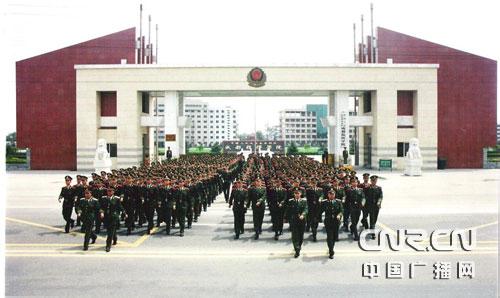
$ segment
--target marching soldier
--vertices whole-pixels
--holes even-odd
[[[366,210],[369,217],[369,228],[374,229],[376,224],[379,212],[383,198],[383,193],[381,187],[377,185],[378,177],[377,175],[372,175],[370,178],[371,183],[367,191],[365,210]],[[372,239],[375,239],[375,234],[372,234]]]
[[[248,197],[249,199],[247,205],[247,209],[251,203],[252,209],[253,220],[255,235],[255,240],[259,239],[259,236],[262,232],[262,227],[263,219],[265,211],[266,195],[266,188],[262,187],[261,180],[257,179],[254,187],[249,188],[248,193]]]
[[[338,241],[338,232],[343,212],[342,207],[342,202],[335,198],[336,193],[333,189],[328,192],[327,199],[321,202],[321,212],[326,214],[325,215],[324,223],[327,235],[327,243],[329,251],[329,258],[333,260],[334,253],[334,249],[335,241]]]
[[[125,224],[127,228],[127,235],[131,235],[131,231],[135,229],[134,213],[134,209],[136,204],[135,200],[136,196],[136,189],[133,184],[131,177],[127,177],[124,184],[122,188],[123,196],[123,200],[122,205],[126,212],[124,212],[127,216]]]
[[[97,199],[101,208],[107,203],[102,199],[106,194],[106,190],[103,186],[102,182],[98,180],[94,183],[95,187],[92,191],[92,193],[93,197]],[[98,234],[100,233],[101,226],[103,222],[102,218],[96,214],[95,233]],[[106,228],[106,223],[104,225]]]
[[[65,229],[65,233],[69,233],[70,226],[72,229],[74,225],[74,221],[71,217],[73,209],[74,203],[74,190],[71,185],[72,177],[70,176],[65,176],[65,186],[61,188],[61,191],[58,200],[60,204],[62,199],[63,202],[62,207],[62,213],[63,217],[66,222]]]
[[[147,234],[149,235],[154,226],[154,220],[155,208],[157,208],[158,202],[158,191],[157,187],[152,184],[152,179],[148,177],[147,181],[147,185],[143,189],[143,194],[145,210],[147,220],[148,224],[147,229]]]
[[[363,177],[363,182],[359,184],[359,188],[363,189],[364,194],[366,199],[367,199],[367,193],[370,186],[369,179],[370,179],[370,175],[369,173],[365,173],[361,176]],[[364,228],[364,229],[368,229],[368,223],[367,219],[368,215],[368,211],[365,206],[362,210],[363,216],[361,222]]]
[[[177,221],[179,222],[180,232],[180,237],[184,237],[184,231],[187,212],[188,207],[193,205],[188,202],[189,200],[188,189],[184,186],[185,182],[181,180],[178,187],[175,192],[175,201],[173,207],[174,212],[175,210]]]
[[[83,249],[84,251],[88,250],[89,240],[92,239],[91,244],[94,244],[98,236],[93,232],[93,226],[95,221],[95,217],[100,207],[97,199],[93,198],[90,190],[86,189],[84,192],[84,198],[80,199],[77,211],[77,215],[81,220],[83,224],[83,229],[85,234],[84,239],[84,245]]]
[[[164,179],[164,186],[159,189],[160,200],[160,204],[163,215],[163,219],[166,225],[166,235],[170,235],[171,224],[172,218],[172,210],[174,202],[173,193],[171,192],[173,192],[172,188],[170,184],[170,180],[166,179],[165,181]]]
[[[114,195],[114,188],[107,188],[107,196],[105,196],[107,203],[105,207],[100,209],[100,214],[102,219],[106,215],[108,219],[107,233],[106,246],[106,252],[110,252],[111,244],[116,245],[117,243],[117,236],[116,231],[119,226],[120,222],[120,217],[122,213],[126,214],[124,216],[126,220],[128,217],[123,207],[121,203],[121,198]]]
[[[275,214],[273,218],[274,222],[275,230],[275,235],[274,240],[278,240],[280,235],[283,233],[284,215],[286,207],[287,197],[287,190],[282,187],[280,182],[276,182],[276,187],[274,191],[275,195],[276,207],[274,212]]]
[[[316,182],[312,181],[310,187],[306,189],[306,195],[308,207],[308,217],[307,224],[311,229],[314,243],[318,240],[316,238],[319,219],[321,216],[320,200],[323,198],[323,192],[321,188],[317,187]],[[306,229],[307,231],[307,226]]]
[[[74,208],[76,213],[78,208],[81,200],[84,196],[85,191],[88,187],[87,182],[87,177],[82,175],[77,175],[77,183],[74,188],[74,197],[75,203]],[[76,222],[76,226],[81,226],[81,219],[77,218]],[[83,228],[82,226],[82,230],[83,232]]]
[[[301,198],[302,191],[298,188],[293,191],[294,195],[294,198],[288,201],[287,204],[286,214],[290,225],[292,236],[292,240],[295,252],[294,258],[297,258],[300,254],[301,247],[303,242],[303,238],[305,230],[305,223],[307,220],[308,211],[307,202],[305,199]]]
[[[229,200],[229,208],[233,207],[234,223],[234,228],[235,234],[234,239],[239,239],[239,235],[244,233],[244,228],[246,208],[245,205],[248,195],[248,191],[242,187],[242,184],[240,180],[236,180],[233,186]]]
[[[347,192],[347,198],[346,202],[349,209],[350,210],[351,222],[350,230],[353,235],[353,239],[358,242],[359,238],[357,227],[361,211],[365,204],[365,198],[364,193],[362,189],[358,188],[358,181],[354,177],[351,181],[351,186]]]

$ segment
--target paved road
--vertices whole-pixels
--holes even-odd
[[[246,232],[240,240],[233,240],[232,227],[233,222],[232,213],[221,197],[182,238],[175,233],[170,236],[165,236],[163,225],[151,237],[138,230],[132,236],[119,235],[119,244],[109,253],[104,252],[104,233],[87,253],[82,251],[83,236],[77,232],[66,234],[62,233],[62,218],[56,198],[64,172],[35,172],[7,174],[8,187],[6,231],[6,295],[114,295],[219,296],[223,294],[233,296],[331,296],[342,294],[352,297],[385,297],[392,296],[423,297],[433,295],[440,297],[496,297],[498,229],[498,216],[496,199],[498,194],[498,171],[448,171],[444,172],[430,172],[425,176],[412,180],[397,173],[382,173],[380,184],[384,187],[385,199],[380,218],[380,228],[392,236],[398,228],[421,228],[430,232],[436,229],[477,227],[477,247],[470,252],[461,250],[450,252],[417,252],[413,250],[370,252],[363,251],[346,233],[341,233],[334,261],[327,259],[326,235],[320,232],[317,243],[312,242],[307,233],[301,257],[294,260],[289,232],[278,241],[274,241],[267,213],[262,238],[254,241],[251,231],[251,211],[247,215]],[[450,280],[433,279],[433,264],[440,261],[452,263]],[[458,261],[474,261],[475,277],[471,279],[457,279],[457,266]],[[386,279],[386,262],[399,261],[403,263],[403,279]],[[362,263],[380,263],[380,277],[362,277]],[[423,261],[426,266],[416,268],[414,279],[408,277],[409,263]],[[469,177],[470,186],[463,185],[462,177]],[[28,190],[25,185],[34,185]]]

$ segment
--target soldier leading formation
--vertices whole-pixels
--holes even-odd
[[[345,168],[335,168],[303,156],[286,157],[277,155],[272,156],[250,154],[246,162],[243,155],[225,154],[221,155],[190,155],[149,165],[92,174],[92,181],[87,184],[87,176],[77,175],[77,185],[71,185],[72,179],[69,175],[65,177],[66,184],[61,190],[59,201],[63,203],[62,215],[66,223],[65,233],[75,226],[75,220],[71,219],[73,208],[77,215],[76,226],[82,225],[81,231],[85,233],[84,250],[88,249],[90,240],[94,243],[103,226],[107,231],[106,252],[117,243],[117,231],[123,221],[128,235],[145,224],[147,234],[164,222],[167,236],[173,227],[179,226],[179,236],[184,236],[185,228],[189,229],[211,205],[219,194],[223,193],[225,201],[233,211],[235,240],[244,232],[245,214],[251,207],[252,213],[254,239],[260,239],[266,208],[269,209],[275,241],[283,234],[284,223],[288,223],[296,259],[300,254],[305,232],[311,232],[312,241],[316,242],[319,223],[323,223],[327,236],[328,256],[333,260],[335,242],[339,240],[339,231],[342,226],[344,232],[350,232],[354,241],[359,241],[358,226],[360,222],[364,229],[374,229],[383,198],[382,189],[377,183],[378,177],[367,173],[363,174],[363,182],[359,181],[355,172]]]

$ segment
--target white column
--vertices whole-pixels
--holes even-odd
[[[165,151],[169,146],[172,151],[173,158],[179,157],[180,154],[185,154],[184,133],[184,126],[179,127],[180,122],[182,122],[183,109],[184,109],[183,99],[179,92],[173,91],[171,92],[165,92],[165,101],[164,99],[165,107],[164,121],[165,125],[165,135],[175,135],[175,141],[165,141]]]
[[[184,101],[183,94],[179,92],[178,93],[178,116],[179,114],[178,123],[178,138],[176,138],[178,145],[179,151],[179,155],[183,155],[186,153],[185,150],[185,127],[187,119],[184,116]]]
[[[342,153],[345,146],[349,152],[349,91],[335,91],[334,96],[334,103],[333,101],[336,123],[335,130],[334,147],[337,158],[342,156]]]
[[[327,147],[329,154],[335,154],[335,145],[334,141],[335,137],[335,127],[331,125],[330,124],[328,120],[327,123]],[[327,121],[329,117],[334,117],[334,109],[335,95],[333,91],[329,94],[328,100]],[[335,158],[337,158],[337,155],[335,155]]]

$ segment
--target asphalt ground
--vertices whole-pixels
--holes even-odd
[[[384,188],[384,200],[379,219],[379,228],[391,236],[399,229],[423,229],[429,233],[437,229],[476,228],[477,246],[470,251],[459,249],[449,252],[433,251],[416,251],[407,247],[400,251],[393,251],[386,247],[383,251],[363,251],[348,233],[340,232],[340,241],[336,243],[334,261],[327,258],[326,236],[321,225],[317,243],[312,241],[310,233],[306,233],[301,256],[294,260],[289,231],[285,230],[284,234],[277,242],[272,237],[269,212],[265,216],[262,236],[258,241],[253,239],[251,210],[246,215],[245,233],[237,240],[233,239],[233,215],[221,196],[181,239],[176,228],[170,236],[165,235],[163,223],[152,235],[146,235],[144,229],[134,231],[133,235],[125,236],[123,229],[118,234],[118,244],[108,253],[104,252],[105,232],[87,252],[82,251],[83,237],[75,228],[71,234],[63,233],[63,220],[57,198],[65,172],[38,172],[8,173],[7,182],[5,295],[10,296],[30,295],[45,296],[104,296],[222,296],[334,296],[338,294],[353,297],[428,297],[497,297],[498,211],[498,179],[500,171],[492,170],[437,171],[426,173],[421,177],[405,177],[395,172],[382,172],[379,184]],[[437,262],[451,262],[450,279],[434,279],[433,264]],[[461,261],[474,261],[474,278],[457,278],[457,263]],[[386,279],[386,262],[402,262],[403,277],[399,279]],[[380,277],[362,277],[363,262],[380,264]],[[409,278],[409,265],[415,262],[423,262],[426,266],[416,267],[413,279]],[[444,243],[446,239],[442,237],[439,243]]]

